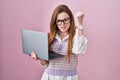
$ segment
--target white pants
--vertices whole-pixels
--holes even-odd
[[[44,72],[42,77],[41,80],[78,80],[78,75],[70,76],[66,77],[62,76],[58,76],[50,75]]]

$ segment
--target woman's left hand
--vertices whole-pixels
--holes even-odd
[[[75,16],[75,20],[76,24],[75,22],[76,27],[80,25],[83,25],[83,19],[85,14],[81,11],[78,11]]]

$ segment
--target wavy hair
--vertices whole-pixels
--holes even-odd
[[[58,28],[56,22],[57,17],[59,13],[64,12],[65,12],[69,15],[70,19],[70,27],[68,31],[69,36],[68,41],[68,49],[67,53],[66,58],[68,61],[69,63],[70,61],[70,60],[72,53],[72,47],[73,41],[74,31],[75,33],[74,29],[75,25],[74,22],[74,18],[72,13],[69,8],[65,5],[61,5],[57,6],[53,12],[50,23],[50,33],[48,35],[49,51],[50,50],[50,46],[53,42],[55,38],[56,32],[57,34]]]

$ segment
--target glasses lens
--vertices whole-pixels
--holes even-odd
[[[61,20],[57,20],[57,24],[60,25],[61,25],[62,21],[61,23]]]
[[[64,21],[65,24],[69,23],[70,19],[69,21],[70,18],[65,18]]]
[[[62,20],[58,20],[56,21],[58,25],[61,25],[63,21],[64,25],[65,24],[69,23],[70,19],[71,18],[66,18]]]

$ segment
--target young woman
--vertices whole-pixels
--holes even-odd
[[[52,15],[51,21],[50,24],[50,33],[48,35],[49,41],[49,51],[52,51],[56,53],[65,55],[65,57],[61,58],[57,58],[52,60],[46,61],[42,59],[38,59],[40,61],[41,65],[47,65],[46,69],[45,70],[41,79],[42,80],[78,80],[77,69],[76,69],[78,61],[78,54],[84,54],[86,50],[87,42],[88,41],[84,35],[83,34],[83,20],[84,14],[82,12],[78,12],[75,18],[77,23],[76,22],[77,26],[75,26],[74,22],[74,18],[72,13],[69,8],[65,5],[60,5],[56,7]],[[37,59],[36,53],[32,52],[31,56],[32,58],[37,60]]]

